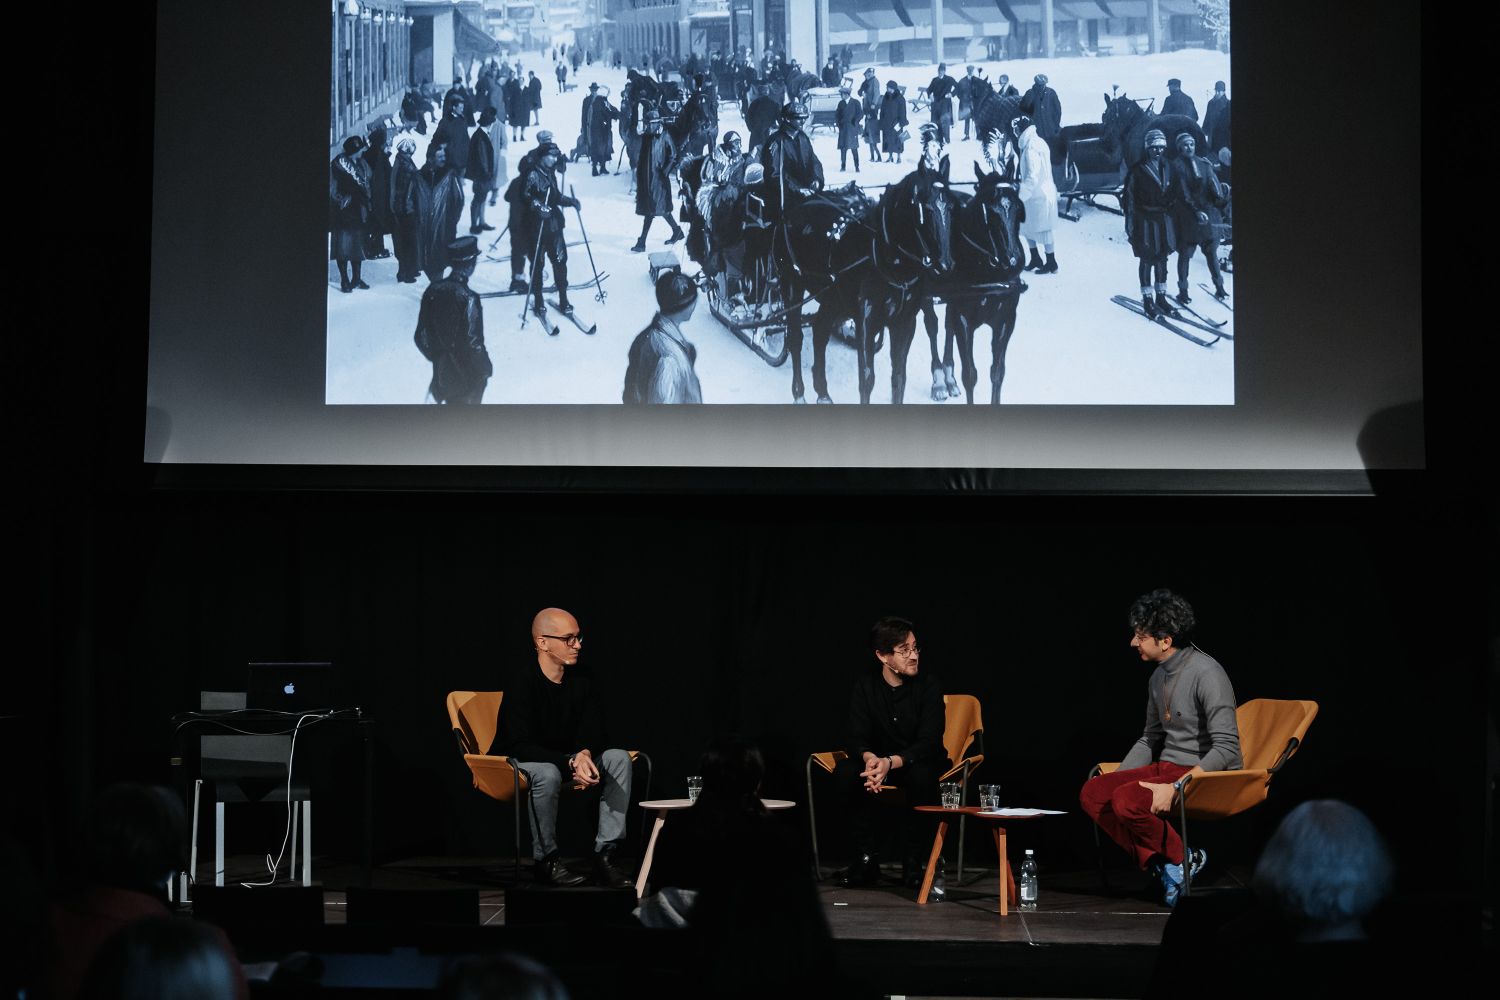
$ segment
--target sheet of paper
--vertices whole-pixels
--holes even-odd
[[[1004,807],[994,810],[982,810],[987,815],[1007,816],[1016,817],[1030,817],[1048,815],[1063,815],[1065,811],[1018,807]]]

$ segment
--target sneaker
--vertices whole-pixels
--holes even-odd
[[[1158,873],[1162,888],[1162,903],[1168,907],[1174,907],[1180,895],[1183,878],[1183,865],[1167,863],[1160,866]]]
[[[1207,857],[1205,850],[1200,848],[1193,848],[1188,859],[1189,881],[1195,881],[1205,866]]]

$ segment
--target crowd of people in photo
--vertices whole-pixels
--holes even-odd
[[[825,192],[826,172],[809,139],[809,93],[819,87],[838,92],[832,116],[841,173],[860,173],[863,148],[872,162],[904,163],[913,132],[906,87],[866,66],[856,87],[849,48],[831,53],[817,74],[771,44],[757,61],[747,49],[677,58],[665,51],[607,57],[628,76],[615,104],[608,88],[591,81],[580,103],[579,137],[566,151],[550,130],[539,129],[507,183],[509,147],[539,123],[543,84],[519,63],[489,59],[440,95],[427,83],[405,94],[398,117],[374,123],[366,135],[349,135],[330,165],[330,249],[344,294],[369,288],[362,261],[396,256],[398,283],[429,279],[415,340],[435,368],[429,395],[437,403],[479,403],[490,373],[478,296],[466,287],[478,255],[472,238],[497,229],[486,212],[506,198],[512,294],[529,296],[531,310],[551,333],[546,292],[556,292],[549,306],[567,318],[575,314],[568,295],[567,210],[581,207],[562,180],[569,162],[589,161],[591,177],[609,174],[619,137],[642,229],[631,251],[644,254],[654,220],[665,219],[669,246],[687,238],[687,253],[712,278],[724,234],[711,223],[726,192],[752,190],[765,210],[756,227],[773,227],[787,207]],[[1142,156],[1130,158],[1121,198],[1128,241],[1137,260],[1143,308],[1149,317],[1180,315],[1166,293],[1167,259],[1176,253],[1177,305],[1189,303],[1190,259],[1202,252],[1218,299],[1228,298],[1218,251],[1230,218],[1230,103],[1221,80],[1201,125],[1208,147],[1200,151],[1192,134],[1177,132],[1171,152],[1162,129],[1147,131]],[[917,164],[935,171],[953,142],[996,142],[999,167],[1018,185],[1027,272],[1046,276],[1060,271],[1053,222],[1059,211],[1053,146],[1064,127],[1061,101],[1044,73],[1023,94],[1004,72],[992,80],[982,66],[968,65],[957,79],[941,64],[912,100],[928,114],[917,128]],[[632,343],[623,400],[631,403],[702,402],[695,380],[682,377],[682,357],[691,371],[691,344],[662,312],[637,337],[656,340],[656,349]],[[560,95],[577,86],[580,69],[595,64],[594,53],[572,44],[550,48]],[[975,112],[990,96],[1014,99],[1008,132],[980,135]],[[1199,121],[1195,103],[1173,78],[1162,113]],[[721,95],[736,98],[749,135],[719,128]],[[658,378],[641,375],[638,361],[671,358],[675,374]],[[703,178],[692,199],[681,170],[699,162]],[[660,287],[657,298],[680,311],[685,291]],[[426,150],[420,168],[413,156],[425,136]],[[675,387],[660,396],[650,385]],[[447,308],[428,303],[446,296]]]

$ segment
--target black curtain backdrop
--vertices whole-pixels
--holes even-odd
[[[711,736],[734,731],[758,741],[771,762],[767,793],[803,802],[802,767],[808,752],[839,747],[851,679],[875,666],[866,633],[875,616],[897,612],[915,621],[926,670],[983,703],[987,735],[983,779],[1002,783],[1006,801],[1074,811],[1025,834],[1058,867],[1090,864],[1092,841],[1074,795],[1092,762],[1119,759],[1142,727],[1147,669],[1128,647],[1124,613],[1138,593],[1166,584],[1189,596],[1202,619],[1198,643],[1227,666],[1239,698],[1309,698],[1323,706],[1304,749],[1274,787],[1268,807],[1217,837],[1231,860],[1250,860],[1274,820],[1305,797],[1342,796],[1368,810],[1405,853],[1418,851],[1432,831],[1408,824],[1412,796],[1448,803],[1449,839],[1476,850],[1481,826],[1472,792],[1483,749],[1476,708],[1483,698],[1475,627],[1484,591],[1445,585],[1467,529],[1418,494],[1369,498],[932,498],[543,497],[153,494],[90,516],[88,545],[60,616],[88,637],[56,676],[55,698],[77,700],[56,733],[92,786],[126,776],[165,780],[169,714],[195,706],[199,689],[239,688],[249,659],[333,659],[357,701],[378,719],[376,854],[384,862],[421,855],[498,856],[509,850],[508,814],[472,790],[449,731],[442,701],[449,690],[504,688],[509,670],[535,668],[527,642],[530,615],[550,603],[573,610],[586,633],[583,660],[607,702],[614,742],[648,751],[656,761],[656,795],[676,794]],[[318,826],[320,850],[353,856],[357,843],[359,756],[353,742],[309,733],[297,758],[329,796]],[[829,859],[843,856],[842,819],[829,797],[821,826]]]

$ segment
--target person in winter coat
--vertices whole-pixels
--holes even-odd
[[[555,76],[557,81],[559,94],[565,93],[566,89],[566,82],[568,70],[566,63],[559,61],[556,66],[555,71]]]
[[[542,106],[542,83],[536,76],[534,71],[528,71],[528,82],[526,88],[526,110],[530,113],[532,125],[539,125],[539,111]]]
[[[892,80],[887,82],[885,94],[882,99],[879,114],[883,148],[886,154],[886,162],[901,162],[901,155],[904,149],[903,131],[907,128],[908,122],[905,97],[900,91],[896,82]]]
[[[1024,207],[1024,217],[1020,229],[1021,234],[1030,244],[1030,260],[1025,268],[1041,274],[1056,273],[1059,269],[1054,253],[1053,222],[1057,215],[1057,192],[1052,173],[1050,149],[1038,133],[1033,122],[1023,116],[1012,123],[1012,131],[1018,135],[1019,198]],[[1044,248],[1046,256],[1045,263],[1038,254],[1038,244]]]
[[[404,283],[415,283],[417,274],[424,268],[425,248],[420,238],[423,215],[430,212],[430,194],[421,181],[413,157],[416,150],[416,141],[404,136],[397,144],[397,153],[392,170],[390,186],[390,208],[392,221],[394,250],[397,261],[397,281]]]
[[[957,82],[954,95],[958,98],[958,116],[963,121],[964,129],[963,139],[968,140],[970,136],[971,119],[975,108],[991,85],[980,75],[976,75],[976,67],[968,64],[965,77]]]
[[[609,164],[614,154],[613,143],[613,123],[619,119],[621,113],[611,105],[606,97],[599,95],[597,82],[589,85],[589,96],[582,101],[581,116],[581,130],[591,163],[591,177],[608,173]]]
[[[863,133],[862,124],[864,113],[860,100],[852,98],[850,86],[845,85],[840,90],[841,99],[835,110],[835,121],[838,132],[838,147],[840,154],[840,171],[846,170],[846,158],[849,153],[853,154],[855,172],[859,172],[859,149]]]
[[[1162,115],[1181,115],[1191,118],[1194,122],[1198,122],[1198,113],[1192,97],[1181,90],[1181,79],[1174,78],[1167,81],[1169,93],[1162,105]]]
[[[356,288],[369,289],[361,276],[371,199],[368,167],[361,154],[366,147],[365,140],[359,136],[351,136],[344,141],[341,153],[331,161],[329,186],[331,243],[330,258],[336,260],[341,279],[340,292],[349,293]]]
[[[1019,97],[1021,92],[1011,83],[1008,74],[1001,73],[995,86],[996,96],[1005,97]]]
[[[951,140],[951,129],[953,122],[953,109],[951,97],[957,86],[956,81],[946,73],[946,65],[940,63],[937,68],[937,74],[925,88],[930,99],[930,121],[938,126],[940,141],[946,146]]]
[[[823,168],[803,127],[807,114],[799,105],[788,103],[782,109],[778,129],[770,135],[762,149],[760,159],[764,172],[764,184],[767,218],[774,222],[779,221],[786,206],[794,204],[823,190],[825,182]]]
[[[696,349],[683,333],[681,327],[691,316],[696,306],[698,291],[691,279],[677,271],[669,271],[659,275],[655,291],[658,309],[651,322],[633,341],[630,347],[621,402],[630,405],[655,404],[702,404],[701,386],[695,372]]]
[[[1203,152],[1211,158],[1216,157],[1221,149],[1232,146],[1231,135],[1231,103],[1225,93],[1225,81],[1217,81],[1215,85],[1215,96],[1208,102],[1203,123],[1203,130],[1208,143],[1208,149]]]
[[[1048,86],[1048,77],[1044,74],[1036,74],[1033,86],[1022,98],[1019,111],[1031,118],[1041,138],[1049,141],[1058,135],[1061,129],[1061,105],[1056,91]]]
[[[672,230],[672,235],[665,243],[671,244],[683,239],[685,235],[673,215],[673,197],[671,176],[677,164],[678,152],[670,134],[665,131],[659,112],[653,108],[647,111],[643,122],[644,132],[636,164],[636,214],[644,217],[640,235],[631,252],[645,252],[646,240],[653,219],[659,216],[665,218]]]
[[[435,131],[430,145],[443,144],[447,146],[447,162],[461,177],[467,166],[469,155],[470,136],[469,129],[471,123],[467,114],[467,107],[462,96],[452,93],[445,103],[445,115]]]
[[[365,252],[365,259],[383,259],[391,256],[385,245],[385,235],[393,231],[390,209],[390,180],[391,172],[387,134],[386,128],[378,127],[370,131],[368,147],[363,151],[362,157],[368,171],[370,187],[370,205]]]
[[[482,306],[479,296],[467,285],[479,253],[477,239],[467,235],[445,247],[443,256],[452,262],[451,273],[434,281],[423,293],[414,340],[418,350],[434,365],[429,391],[436,402],[442,404],[479,404],[494,369],[484,344]]]
[[[563,159],[561,150],[555,142],[548,141],[538,148],[522,180],[523,237],[538,251],[533,261],[530,285],[534,298],[533,312],[545,320],[546,314],[543,297],[542,267],[544,258],[551,260],[554,281],[558,290],[558,308],[565,314],[573,314],[573,309],[568,299],[567,249],[564,228],[566,223],[565,208],[578,208],[580,202],[558,190],[555,170]]]
[[[1213,282],[1216,298],[1223,300],[1227,297],[1217,257],[1218,237],[1215,227],[1223,222],[1221,211],[1228,203],[1229,191],[1220,181],[1211,161],[1196,155],[1196,141],[1189,132],[1177,135],[1173,180],[1175,196],[1174,217],[1177,240],[1177,256],[1178,301],[1186,306],[1191,300],[1188,289],[1190,263],[1195,247],[1202,250]]]
[[[429,192],[430,209],[423,223],[422,239],[425,246],[423,268],[430,281],[439,280],[448,264],[448,247],[456,240],[459,221],[463,213],[465,199],[461,181],[461,173],[448,162],[446,144],[434,143],[429,149],[419,176]]]
[[[511,142],[525,141],[525,130],[528,126],[530,117],[526,101],[526,95],[517,76],[513,75],[508,77],[502,88],[507,120],[511,127]]]
[[[1174,168],[1166,155],[1166,137],[1160,129],[1150,129],[1144,138],[1146,156],[1127,173],[1124,193],[1125,223],[1132,250],[1138,261],[1138,275],[1144,309],[1149,317],[1179,315],[1166,296],[1166,259],[1177,249],[1172,215],[1175,204]]]
[[[871,162],[880,162],[879,138],[880,134],[880,111],[882,90],[873,68],[866,68],[857,95],[861,100],[864,119],[864,137],[869,146],[869,155]]]
[[[488,108],[481,116],[478,128],[471,138],[469,161],[464,174],[471,183],[473,195],[470,210],[471,223],[470,234],[477,234],[484,231],[492,231],[496,228],[486,222],[485,210],[490,194],[497,188],[496,154],[488,131],[494,123],[495,112]]]

